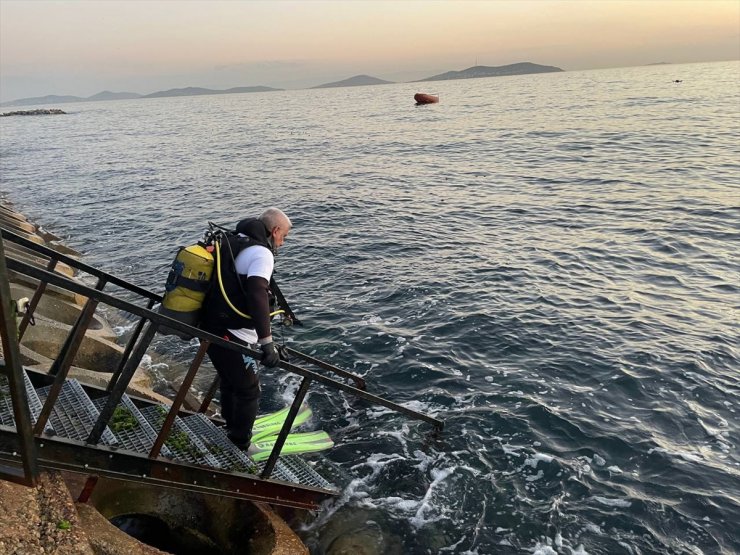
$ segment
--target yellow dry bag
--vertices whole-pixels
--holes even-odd
[[[214,267],[214,257],[205,245],[197,244],[181,248],[172,264],[165,286],[165,293],[159,312],[162,314],[192,326],[196,326],[199,321],[201,309],[207,292],[209,288]],[[166,335],[176,335],[183,339],[190,339],[191,336],[170,328],[162,327],[159,331]]]

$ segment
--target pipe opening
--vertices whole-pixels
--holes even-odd
[[[146,514],[123,514],[110,519],[111,524],[141,542],[174,555],[219,555],[223,552],[216,542],[198,530],[182,526],[172,527],[163,520],[155,516]]]

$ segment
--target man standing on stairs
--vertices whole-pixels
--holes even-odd
[[[292,227],[290,219],[280,210],[274,207],[266,210],[259,218],[245,219],[237,224],[236,233],[223,238],[217,246],[219,253],[216,271],[220,269],[220,280],[216,279],[205,300],[202,328],[231,341],[238,341],[251,346],[258,345],[262,353],[261,364],[271,368],[278,365],[280,357],[272,338],[270,321],[272,298],[269,286],[274,266],[274,256],[285,241]],[[221,413],[226,422],[228,438],[237,446],[246,450],[249,446],[252,428],[258,411],[260,387],[255,361],[232,350],[211,344],[207,352],[220,378]]]

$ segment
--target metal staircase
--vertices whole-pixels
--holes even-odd
[[[0,359],[0,478],[35,486],[40,468],[51,468],[87,474],[92,478],[97,475],[314,510],[323,499],[339,494],[336,488],[299,455],[281,456],[281,450],[308,391],[315,382],[431,424],[441,431],[442,421],[368,393],[363,378],[290,348],[287,352],[316,369],[281,361],[280,368],[303,378],[268,460],[257,464],[228,440],[218,422],[205,415],[218,384],[214,381],[198,412],[186,411],[182,404],[210,344],[214,343],[258,359],[259,352],[179,322],[152,310],[162,297],[3,229],[0,240],[0,329],[4,359]],[[48,284],[88,298],[48,374],[22,368],[18,342]],[[97,388],[66,377],[99,302],[139,317],[138,323],[106,388]],[[170,407],[125,393],[154,336],[162,326],[199,338],[200,346]],[[15,315],[10,310],[9,271],[37,281],[37,289],[17,329]],[[3,241],[11,241],[48,260],[46,266],[5,256]],[[98,279],[94,289],[53,271],[59,261]],[[144,306],[103,291],[107,284],[123,289],[127,297],[136,296]],[[326,375],[324,371],[352,381],[354,386]]]
[[[223,429],[200,412],[176,418],[170,437],[161,450],[161,458],[180,463],[196,465],[238,473],[259,474],[264,468],[265,462],[254,462],[227,438]],[[169,407],[139,399],[135,400],[125,393],[117,406],[117,412],[126,416],[106,427],[101,443],[114,448],[146,456],[152,449]],[[108,397],[105,391],[85,386],[73,378],[65,381],[43,436],[64,438],[84,442]],[[273,472],[273,479],[330,491],[336,489],[299,456],[284,456],[279,459]],[[51,386],[34,388],[28,372],[24,370],[23,375],[26,393],[35,423]],[[15,420],[10,400],[10,388],[6,376],[0,374],[0,425],[15,429]],[[37,381],[44,382],[44,374],[33,375]]]

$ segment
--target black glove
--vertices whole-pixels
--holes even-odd
[[[260,348],[262,352],[261,364],[269,368],[273,368],[279,365],[280,359],[279,353],[273,341],[261,345]]]

